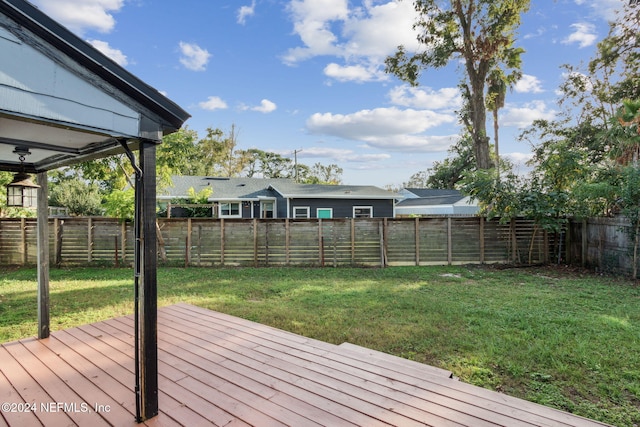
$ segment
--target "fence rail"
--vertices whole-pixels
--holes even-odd
[[[540,263],[549,261],[555,240],[539,230],[529,220],[515,220],[508,224],[500,224],[497,220],[488,221],[480,217],[464,217],[452,216],[425,218],[322,219],[230,219],[184,218],[158,219],[159,241],[159,259],[166,263],[199,266],[232,265],[264,266],[277,265],[309,265],[330,266],[353,265],[376,266],[412,265],[436,265],[478,263]],[[118,265],[131,263],[133,259],[133,228],[131,223],[123,223],[111,218],[92,217],[50,218],[50,263],[57,265],[73,265],[97,263]],[[36,219],[0,219],[0,265],[36,264]]]

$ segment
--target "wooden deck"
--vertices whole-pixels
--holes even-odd
[[[342,426],[346,425],[373,426],[391,425],[398,426],[599,426],[603,424],[456,381],[449,372],[348,344],[336,346],[230,316],[185,304],[160,308],[158,315],[159,397],[160,414],[144,424],[150,426],[282,426]],[[0,426],[118,426],[135,425],[133,338],[133,318],[129,316],[56,332],[46,340],[26,339],[0,345],[0,403],[7,402],[0,412]]]

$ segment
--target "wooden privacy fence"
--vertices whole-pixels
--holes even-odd
[[[311,265],[324,266],[359,265],[367,266],[436,265],[475,263],[541,263],[550,260],[550,250],[555,246],[553,240],[527,220],[515,220],[507,224],[501,224],[496,220],[488,221],[480,217],[434,217],[428,218],[318,219],[230,219],[184,218],[158,219],[159,241],[158,255],[161,260],[172,265],[203,266],[229,265],[238,266]],[[133,228],[131,223],[123,223],[111,218],[72,217],[50,219],[50,263],[58,265],[73,265],[98,263],[114,265],[130,264],[133,260]],[[35,219],[1,219],[0,224],[0,265],[24,265],[37,263]]]
[[[632,226],[624,216],[610,218],[591,218],[582,220],[572,221],[568,229],[569,241],[568,261],[573,264],[580,264],[585,267],[604,272],[631,276],[633,267],[633,251],[634,239],[632,235]],[[640,262],[636,261],[640,268]]]

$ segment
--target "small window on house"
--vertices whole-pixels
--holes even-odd
[[[356,218],[372,218],[373,216],[373,207],[371,206],[354,206],[353,209],[353,217]]]
[[[266,202],[261,202],[261,218],[274,218],[274,203],[273,201],[270,201]]]
[[[237,217],[237,218],[241,217],[240,210],[240,202],[230,202],[226,203],[220,203],[220,218],[229,217]]]
[[[310,208],[308,207],[294,207],[293,210],[293,217],[296,218],[309,218],[310,216]]]
[[[322,219],[328,219],[333,217],[333,209],[331,208],[317,208],[316,215],[317,218]]]

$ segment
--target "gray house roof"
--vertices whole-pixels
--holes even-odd
[[[351,199],[393,199],[397,197],[394,193],[374,186],[331,185],[299,184],[289,179],[235,178],[226,178],[202,176],[172,176],[173,186],[159,192],[158,199],[165,200],[180,198],[188,198],[188,192],[191,187],[197,193],[206,188],[211,188],[213,192],[209,198],[210,201],[221,200],[256,200],[260,198],[274,198],[278,195],[284,198],[329,198],[336,199],[340,198]]]
[[[164,189],[158,193],[158,199],[162,200],[179,199],[189,198],[189,189],[193,188],[197,193],[206,188],[210,188],[213,192],[209,198],[210,201],[219,200],[256,200],[259,198],[269,197],[273,198],[276,196],[270,188],[271,185],[290,180],[284,179],[229,178],[203,176],[172,176],[173,186]]]
[[[437,196],[427,197],[411,198],[405,199],[399,202],[398,202],[397,206],[427,206],[448,205],[452,205],[465,198],[461,195],[452,195],[444,196]]]
[[[444,189],[436,189],[414,188],[406,188],[399,192],[406,197],[404,198],[428,198],[451,197],[457,197],[460,199],[464,197],[458,190]]]
[[[325,198],[366,199],[395,199],[397,196],[392,192],[373,186],[339,185],[298,184],[290,180],[282,180],[269,186],[285,198]]]

